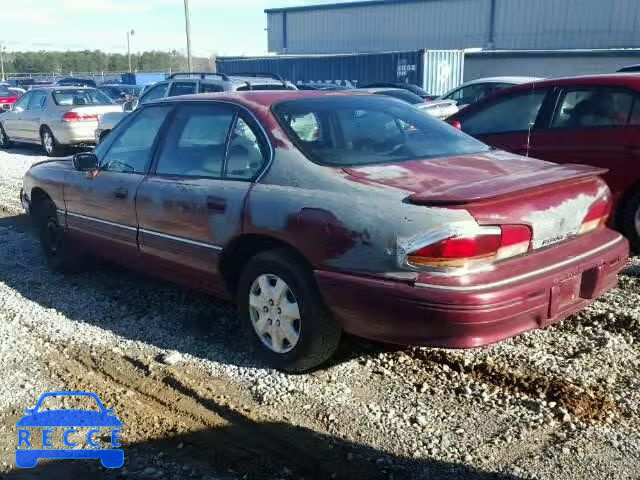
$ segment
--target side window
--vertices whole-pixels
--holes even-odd
[[[166,136],[156,169],[156,174],[194,176],[200,176],[218,178],[222,177],[222,166],[224,161],[225,145],[235,112],[232,108],[218,105],[184,105],[179,110],[171,127]]]
[[[472,84],[454,91],[453,93],[446,97],[446,99],[455,100],[458,104],[463,105],[468,105],[476,102],[485,96],[488,89],[487,84]]]
[[[157,85],[149,89],[145,94],[140,97],[139,101],[140,105],[157,99],[164,98],[166,95],[169,84],[164,82],[163,84]]]
[[[199,93],[211,93],[220,92],[224,91],[222,85],[219,84],[202,82],[200,85],[199,89]]]
[[[249,180],[255,177],[256,173],[261,169],[267,157],[267,152],[262,148],[257,136],[246,122],[242,118],[238,117],[230,139],[226,165],[226,169],[224,173],[224,178],[243,180]]]
[[[555,114],[552,124],[552,128],[574,128],[608,126],[626,126],[630,116],[634,98],[632,94],[626,92],[600,88],[582,89],[569,90],[565,92]]]
[[[25,94],[16,101],[14,105],[14,109],[16,108],[20,108],[24,110],[26,110],[31,98],[32,98],[33,94],[33,92],[28,92]]]
[[[178,96],[192,94],[196,93],[196,82],[173,82],[171,85],[168,96]]]
[[[125,126],[120,135],[113,143],[101,162],[101,170],[131,173],[144,173],[151,154],[155,139],[163,123],[173,107],[168,105],[142,109],[129,124]]]
[[[533,127],[539,111],[546,95],[546,91],[520,93],[492,102],[483,109],[461,117],[461,121],[464,132],[472,135],[526,131]]]
[[[33,92],[27,108],[27,110],[42,110],[45,104],[47,96],[47,92],[41,90]]]
[[[640,125],[640,97],[636,97],[633,108],[630,118],[629,124],[635,126]]]

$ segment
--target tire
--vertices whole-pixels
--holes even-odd
[[[238,284],[237,295],[239,318],[253,348],[254,352],[274,368],[291,373],[301,373],[317,367],[329,359],[336,351],[340,342],[342,330],[339,324],[331,314],[323,301],[310,271],[297,261],[285,249],[275,249],[258,254],[250,260],[241,275]],[[296,315],[296,307],[299,319],[293,320]],[[255,306],[249,305],[251,300]],[[270,332],[275,332],[273,338]]]
[[[98,144],[102,143],[106,137],[107,137],[111,130],[106,130],[102,132],[101,132],[98,140]]]
[[[40,240],[47,263],[53,270],[65,272],[69,272],[78,271],[83,263],[85,255],[73,245],[65,231],[58,223],[57,212],[55,205],[49,198],[38,205],[36,211]]]
[[[6,149],[11,147],[13,142],[10,141],[1,123],[0,125],[0,149]]]
[[[62,153],[62,149],[56,140],[51,130],[47,126],[43,126],[41,130],[41,144],[43,149],[48,157],[57,157]]]
[[[640,251],[640,190],[633,194],[625,206],[622,215],[622,229],[624,234],[629,240],[631,244],[632,250],[636,252]]]

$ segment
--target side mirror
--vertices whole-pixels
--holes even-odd
[[[134,110],[134,105],[133,101],[125,101],[123,105],[123,111],[128,112],[130,112]]]
[[[78,153],[73,156],[73,164],[75,169],[81,171],[89,171],[97,169],[99,164],[99,160],[95,154],[87,152],[81,152],[83,153]]]

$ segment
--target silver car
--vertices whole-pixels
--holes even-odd
[[[247,73],[235,75],[209,72],[193,72],[189,73],[175,73],[169,76],[166,80],[147,87],[136,102],[125,102],[124,107],[125,112],[110,114],[101,117],[98,127],[95,132],[95,142],[99,143],[116,125],[122,119],[139,104],[144,104],[150,101],[162,98],[200,93],[210,93],[228,91],[266,90],[297,90],[296,86],[276,75],[265,73]]]
[[[50,86],[51,87],[36,87],[24,94],[11,108],[0,117],[0,148],[6,148],[14,142],[40,144],[48,156],[57,156],[65,147],[95,144],[95,133],[100,115],[111,112],[122,112],[122,106],[114,103],[109,97],[95,88]]]

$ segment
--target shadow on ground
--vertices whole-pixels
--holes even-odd
[[[197,401],[209,411],[220,417],[223,427],[164,437],[137,444],[124,445],[125,463],[121,469],[106,470],[97,460],[53,461],[43,462],[33,469],[14,470],[6,475],[7,480],[35,479],[52,480],[60,479],[145,478],[179,479],[186,478],[209,479],[350,479],[399,479],[516,480],[515,476],[480,470],[463,465],[427,459],[413,459],[395,456],[339,438],[315,432],[306,428],[284,423],[257,422],[207,398],[203,398],[184,384],[173,384],[172,388]]]

